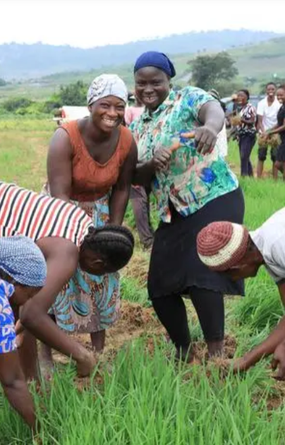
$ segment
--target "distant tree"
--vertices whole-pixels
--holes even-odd
[[[192,68],[192,75],[191,82],[203,89],[208,90],[216,86],[217,83],[221,81],[226,81],[234,78],[238,73],[238,69],[234,66],[235,62],[227,52],[221,52],[214,55],[207,55],[199,56],[193,60],[188,62]]]
[[[13,98],[4,102],[3,105],[2,105],[5,110],[5,111],[12,112],[12,113],[16,111],[21,108],[26,108],[32,104],[34,102],[26,98]]]
[[[56,101],[62,105],[75,106],[82,106],[86,105],[86,101],[87,85],[85,85],[82,81],[78,81],[75,83],[73,83],[66,86],[61,86],[59,92],[56,96]]]
[[[0,78],[0,87],[7,85],[7,83],[4,79]]]

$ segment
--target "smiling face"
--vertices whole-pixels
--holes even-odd
[[[248,96],[244,93],[246,92],[240,91],[239,91],[237,95],[237,101],[240,106],[242,106],[246,105],[248,101]]]
[[[141,103],[149,109],[153,111],[166,99],[169,93],[170,89],[170,80],[168,76],[161,70],[157,68],[153,67],[146,67],[138,70],[135,74],[135,90],[136,96]]]
[[[278,88],[277,93],[277,98],[279,102],[283,105],[285,105],[285,88],[281,87],[283,88]]]
[[[276,88],[274,84],[268,84],[266,88],[266,93],[268,98],[273,99],[274,99],[274,98],[276,94]]]
[[[113,96],[108,96],[98,100],[88,107],[89,109],[92,121],[100,130],[106,133],[111,132],[123,122],[125,112],[125,108],[126,104],[123,100],[117,97]]]

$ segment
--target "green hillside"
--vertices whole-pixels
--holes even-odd
[[[239,72],[238,82],[245,85],[250,86],[252,92],[256,92],[260,90],[260,85],[269,80],[273,79],[274,73],[280,78],[285,78],[285,37],[282,37],[269,40],[255,45],[232,48],[228,51],[236,61]],[[63,85],[80,80],[89,83],[97,75],[103,72],[115,72],[123,78],[131,89],[133,86],[133,78],[132,65],[127,64],[120,66],[109,66],[102,69],[80,72],[69,72],[50,75],[37,80],[17,83],[12,83],[4,87],[0,87],[0,102],[14,96],[27,97],[34,100],[40,100],[47,99]],[[176,82],[180,85],[186,84],[189,78],[189,73],[192,67],[187,62],[197,56],[197,54],[186,54],[174,55],[172,58],[175,64],[177,72]],[[252,83],[248,84],[248,78],[254,79]]]

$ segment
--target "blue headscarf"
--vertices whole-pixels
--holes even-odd
[[[34,287],[41,287],[45,284],[47,272],[47,268],[45,259],[41,251],[35,243],[29,238],[22,236],[14,236],[10,237],[4,237],[0,238],[0,268],[18,283],[24,285]]]
[[[142,54],[137,60],[134,67],[134,73],[136,73],[139,69],[147,67],[154,67],[159,69],[163,71],[172,79],[176,74],[176,72],[173,64],[168,57],[164,54],[160,52],[153,51],[149,51]]]

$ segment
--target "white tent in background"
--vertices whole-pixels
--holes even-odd
[[[81,106],[64,106],[59,110],[61,111],[61,115],[57,117],[54,117],[53,120],[58,122],[58,124],[62,124],[69,121],[83,118],[89,116],[89,111],[87,107]]]

